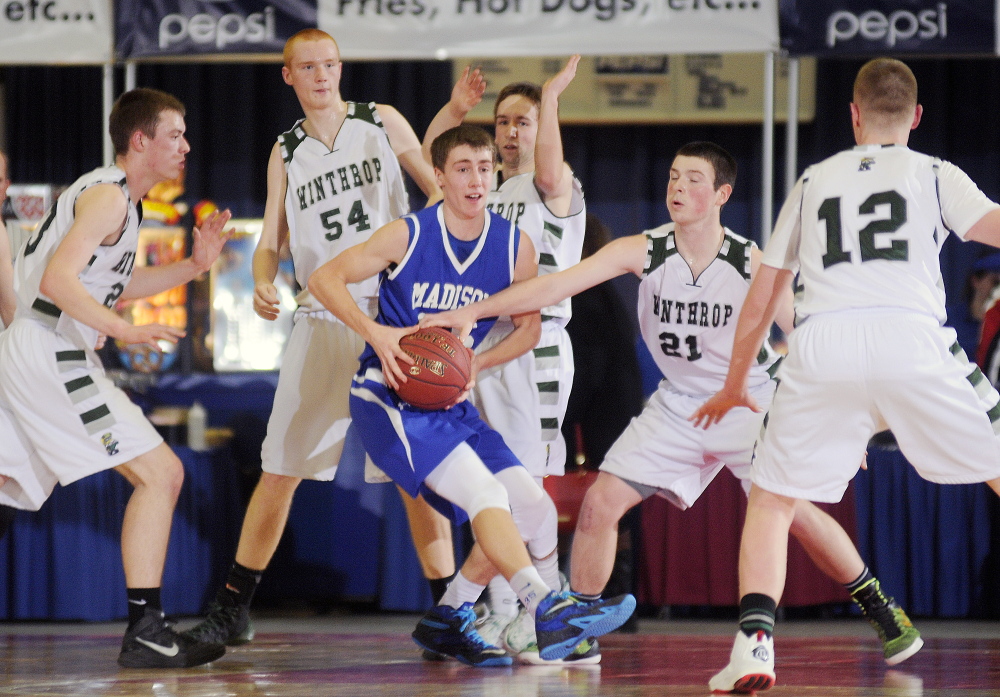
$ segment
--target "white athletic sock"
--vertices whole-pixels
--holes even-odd
[[[524,605],[530,615],[534,618],[539,602],[551,592],[551,588],[544,582],[534,566],[527,566],[514,574],[510,580],[510,585]]]
[[[479,598],[485,586],[474,583],[468,579],[459,571],[446,590],[440,602],[440,605],[446,605],[451,607],[457,609],[464,603],[475,603]]]
[[[533,564],[538,571],[543,581],[553,589],[559,590],[561,586],[561,582],[559,574],[558,557],[558,552],[553,549],[553,552],[543,559],[538,559],[532,556],[532,560]]]
[[[491,613],[498,615],[512,618],[516,617],[519,611],[518,596],[512,589],[509,583],[501,575],[497,575],[489,582],[490,603]]]

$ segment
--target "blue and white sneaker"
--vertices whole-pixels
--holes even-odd
[[[600,636],[616,629],[630,617],[636,606],[636,599],[630,594],[624,594],[610,599],[584,600],[570,592],[553,592],[540,601],[536,612],[535,625],[536,637],[540,659],[548,661],[565,658],[587,639]]]
[[[423,650],[454,657],[467,665],[483,667],[494,667],[511,666],[512,658],[502,649],[485,642],[475,629],[476,614],[471,603],[465,603],[458,609],[442,605],[431,608],[419,622],[411,636]]]

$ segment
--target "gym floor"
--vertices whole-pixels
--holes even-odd
[[[125,624],[35,623],[0,623],[0,695],[144,695],[152,697],[284,696],[502,697],[616,697],[708,695],[707,679],[726,662],[735,630],[733,621],[640,620],[638,634],[613,634],[601,639],[603,663],[592,667],[526,666],[477,670],[454,662],[424,663],[409,636],[419,616],[373,613],[257,617],[255,642],[232,649],[212,665],[193,669],[144,671],[119,669],[115,661]],[[825,697],[1000,696],[1000,633],[996,622],[918,621],[926,643],[918,654],[895,668],[884,666],[877,637],[862,618],[822,621],[788,621],[778,624],[776,636],[777,685],[766,694],[775,696],[810,695]],[[179,622],[181,630],[193,624],[192,619]]]

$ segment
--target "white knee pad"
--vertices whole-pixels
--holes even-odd
[[[471,520],[488,507],[510,510],[507,490],[488,469],[468,444],[463,442],[458,446],[426,477],[425,482],[430,489],[442,497],[464,509]]]
[[[547,557],[555,550],[558,541],[557,537],[558,515],[554,504],[549,496],[524,467],[510,467],[498,473],[496,477],[506,488],[514,521],[533,558],[540,559]]]

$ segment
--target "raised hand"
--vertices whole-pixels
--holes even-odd
[[[214,211],[203,221],[201,227],[194,227],[191,260],[200,273],[209,270],[221,252],[225,244],[235,232],[234,228],[224,231],[224,227],[231,217],[231,212],[227,209],[223,211]]]
[[[485,92],[487,84],[480,68],[471,69],[471,66],[467,66],[453,88],[450,100],[451,105],[464,115],[480,103]]]
[[[579,54],[570,57],[566,64],[561,71],[545,82],[542,88],[543,93],[549,92],[558,98],[575,77],[577,68],[581,58]]]

